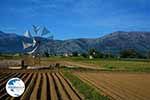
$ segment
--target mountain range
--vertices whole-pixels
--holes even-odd
[[[89,49],[94,48],[99,51],[106,53],[120,54],[120,51],[128,49],[134,49],[138,51],[139,52],[145,53],[149,51],[150,51],[150,32],[133,32],[117,31],[101,37],[97,38],[81,38],[77,39],[59,40],[52,40],[44,38],[38,37],[34,37],[37,39],[41,41],[41,45],[39,48],[40,53],[48,52],[51,54],[59,54],[70,53],[75,52],[86,53]],[[22,44],[22,41],[27,39],[26,37],[12,33],[7,33],[0,31],[0,53],[19,53],[24,52]]]

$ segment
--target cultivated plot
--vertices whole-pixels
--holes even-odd
[[[146,73],[130,73],[112,72],[75,72],[74,75],[78,76],[80,79],[94,86],[100,91],[109,96],[117,100],[149,100],[150,98],[150,80],[150,74]]]
[[[19,70],[17,73],[12,71],[11,72],[7,71],[9,72],[5,71],[7,72],[1,72],[0,75],[0,100],[14,100],[18,99],[25,100],[38,100],[36,99],[45,100],[81,100],[82,98],[78,92],[74,89],[67,79],[65,79],[61,73],[57,72],[42,72],[38,71],[38,72],[27,71],[23,71],[19,72]],[[18,98],[14,98],[8,95],[6,91],[5,86],[8,80],[13,77],[18,77],[22,79],[24,81],[25,85],[26,88],[24,93],[23,94],[23,95]]]

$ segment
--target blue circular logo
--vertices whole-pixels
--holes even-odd
[[[22,95],[25,89],[25,85],[23,81],[21,79],[17,78],[12,78],[7,82],[6,86],[6,90],[9,95],[13,97],[18,97]]]

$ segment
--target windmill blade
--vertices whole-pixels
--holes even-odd
[[[26,49],[32,46],[34,44],[30,43],[26,43],[22,42],[23,44],[23,48]]]
[[[47,34],[51,32],[46,28],[44,27],[42,31],[41,36],[47,35]]]
[[[36,42],[35,38],[33,38],[33,43],[32,47],[34,47],[36,45],[37,41]]]
[[[35,32],[37,35],[40,29],[40,26],[31,25],[33,26],[34,33]]]
[[[27,30],[24,34],[24,36],[28,38],[32,38],[32,35],[31,35],[29,30]]]
[[[38,46],[37,46],[31,51],[26,53],[30,54],[33,54],[38,48]]]

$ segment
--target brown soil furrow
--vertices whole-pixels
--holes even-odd
[[[140,100],[147,99],[145,97],[141,96],[136,92],[139,91],[135,89],[135,91],[131,85],[132,85],[132,84],[127,87],[124,87],[125,83],[117,80],[113,81],[113,79],[106,75],[104,75],[106,81],[109,83],[111,82],[112,86],[116,88],[118,88],[118,91],[121,91],[121,94],[124,94],[125,98],[129,98],[136,99],[138,98]],[[118,87],[116,87],[116,86],[117,86]]]
[[[4,100],[11,100],[11,96],[9,96]]]
[[[102,73],[95,72],[97,73],[89,72],[85,73],[81,72],[75,74],[78,75],[82,79],[87,78],[88,81],[90,81],[89,83],[93,84],[101,90],[104,91],[106,91],[106,93],[116,99],[111,93],[111,92],[114,93],[114,91],[117,95],[118,96],[123,97],[120,99],[125,100],[149,100],[150,96],[150,86],[149,88],[150,81],[144,79],[148,79],[150,78],[150,74],[142,73],[121,73],[117,72],[113,73],[109,72],[100,72]],[[113,91],[111,91],[112,88]],[[110,87],[111,89],[109,89]]]
[[[141,98],[137,96],[133,93],[131,93],[133,92],[129,90],[125,87],[123,87],[122,88],[121,83],[115,84],[114,81],[109,80],[106,76],[105,78],[105,82],[108,83],[105,85],[111,87],[114,91],[118,91],[118,95],[121,94],[125,94],[121,96],[125,97],[123,98],[127,98],[131,96],[129,95],[133,95],[133,98],[131,99],[139,98]],[[118,85],[118,87],[115,86]]]
[[[3,87],[2,89],[1,87],[0,94],[4,94],[2,95],[0,95],[1,99],[0,100],[2,99],[3,100],[8,99],[6,98],[11,97],[7,94],[5,86],[7,82],[1,86]],[[19,77],[22,77],[23,75],[23,73],[17,73],[15,74],[14,74],[10,77],[17,77],[15,76]]]
[[[63,86],[62,85],[57,77],[53,72],[52,74],[56,82],[56,84],[60,93],[61,99],[64,100],[69,100],[68,96],[64,90]]]
[[[11,77],[17,75],[19,73],[12,73],[11,75],[11,72],[9,76],[8,74],[5,78],[6,79],[1,80],[0,85],[0,90],[3,86],[4,83],[5,85],[10,78]]]
[[[25,84],[25,90],[22,96],[20,97],[14,98],[16,97],[11,97],[11,99],[9,100],[19,100],[24,94],[26,90],[26,87],[29,85],[26,84],[29,78],[32,77],[32,73],[28,74],[26,74],[26,75],[23,79],[25,80],[23,80]]]
[[[35,85],[30,97],[30,100],[34,100],[37,99],[38,90],[40,82],[41,76],[41,74],[38,74],[38,77],[37,77]]]
[[[2,73],[0,76],[0,81],[4,79],[4,78],[10,74],[11,73]]]
[[[8,74],[6,73],[1,72],[0,75],[1,76],[6,75],[4,74]]]
[[[76,94],[76,93],[73,88],[72,89],[66,80],[65,80],[63,76],[62,76],[58,73],[56,73],[59,78],[62,82],[67,92],[72,100],[80,100],[80,98],[78,94]]]
[[[23,80],[29,75],[25,73],[20,73],[23,75],[17,77],[20,78]],[[6,97],[6,100],[13,100],[14,98],[10,96],[9,95],[7,99]]]
[[[67,78],[63,78],[67,83],[69,86],[74,92],[78,97],[80,100],[84,100],[84,96],[77,91],[72,84]],[[62,73],[60,72],[59,71],[59,75],[63,77],[64,77]]]
[[[28,77],[29,73],[26,74],[25,72],[23,77],[21,77],[21,78],[23,82],[24,82],[27,77]]]
[[[122,88],[121,83],[116,84],[116,81],[110,80],[106,77],[104,76],[102,77],[106,80],[104,82],[103,80],[102,78],[102,80],[96,79],[98,78],[94,78],[98,81],[98,80],[101,81],[103,81],[107,87],[111,87],[113,90],[118,92],[118,96],[119,94],[123,94],[124,95],[120,95],[125,99],[126,97],[126,99],[130,97],[131,98],[132,96],[132,99],[137,99],[135,98],[142,99],[142,97],[138,96],[131,91],[126,88],[127,87],[123,87]],[[92,77],[92,76],[91,75],[91,77]],[[117,87],[116,88],[116,86],[117,86]]]
[[[8,96],[7,97],[8,94],[7,93],[3,93],[0,97],[0,100],[5,100]]]
[[[150,93],[150,89],[148,89],[142,88],[146,86],[149,86],[150,82],[147,82],[147,78],[148,80],[150,77],[149,78],[147,74],[146,77],[144,74],[144,79],[142,74],[140,75],[137,77],[136,77],[133,75],[127,76],[126,74],[126,77],[128,77],[128,81],[124,81],[123,83],[125,83],[121,85],[129,85],[129,87],[127,88],[134,90],[136,94],[140,95],[141,93],[142,95],[149,94]],[[134,80],[135,78],[134,82],[130,81],[129,77],[130,78],[131,78],[132,81],[134,77]],[[136,85],[143,86],[141,87],[139,87]],[[136,82],[136,84],[133,83]],[[144,92],[139,92],[142,91]]]
[[[123,83],[127,81],[123,81],[122,83],[122,80],[115,80],[115,82],[111,75],[107,74],[102,74],[101,72],[101,76],[97,77],[93,77],[98,75],[95,73],[90,73],[90,75],[88,74],[85,75],[89,77],[90,78],[94,78],[92,79],[99,81],[102,85],[102,83],[106,83],[104,84],[108,87],[112,87],[113,90],[118,92],[118,96],[120,94],[124,94],[122,96],[127,99],[129,98],[132,99],[138,99],[140,100],[143,99],[141,100],[146,99],[148,98],[144,97],[137,93],[138,90],[134,89],[133,88],[131,85],[124,86],[126,85]]]
[[[114,88],[115,86],[115,84],[113,84],[113,81],[107,80],[109,79],[102,74],[100,77],[94,77],[94,75],[92,75],[93,73],[89,75],[87,74],[85,74],[84,77],[86,77],[95,82],[96,79],[99,83],[97,83],[105,86],[106,84],[107,87],[111,87],[115,92],[116,90],[118,95],[124,93],[125,91],[124,92],[125,88],[124,90],[125,87],[119,88],[120,87]],[[122,95],[123,98],[127,98],[129,95],[130,94],[126,95]],[[118,85],[119,85],[119,84],[118,83]]]
[[[53,75],[53,73],[51,73],[51,76],[54,82],[54,84],[57,95],[58,100],[62,100],[60,90],[59,92],[58,86],[55,79]]]
[[[50,86],[51,86],[48,75],[48,73],[45,73],[46,77],[47,87],[46,86],[47,90],[47,100],[50,100],[51,98]],[[51,81],[52,81],[52,80],[51,79]]]
[[[38,91],[37,95],[37,99],[40,99],[41,97],[41,93],[42,81],[43,76],[42,75],[41,73],[38,74],[41,74],[41,77],[39,83]]]
[[[0,93],[7,92],[5,90],[5,86],[7,82],[9,79],[5,80],[5,81],[1,83],[0,87],[1,89],[0,88]],[[23,74],[17,73],[15,75],[14,73],[11,77],[10,75],[11,79],[12,77],[21,76]]]
[[[71,97],[68,92],[64,84],[60,78],[60,76],[59,78],[56,72],[55,74],[59,81],[63,89],[67,96],[68,96],[69,100],[71,100]]]
[[[37,75],[38,74],[32,74],[31,76],[29,75],[31,77],[27,77],[26,81],[25,79],[26,88],[25,92],[23,94],[20,98],[22,100],[29,100],[31,94],[33,90],[35,82]],[[31,80],[30,81],[30,79],[31,79]]]
[[[46,74],[45,73],[41,74],[43,75],[42,82],[41,97],[41,100],[47,100],[47,85]]]
[[[93,80],[90,79],[90,78],[80,74],[81,75],[76,75],[79,76],[80,79],[93,85],[100,90],[100,91],[114,99],[121,100],[123,100],[123,97],[119,95],[117,95],[119,94],[112,89],[112,88],[104,86],[106,85],[100,84],[98,83]]]
[[[51,98],[49,99],[54,100],[58,100],[57,95],[56,89],[55,88],[54,81],[49,73],[47,73],[49,83],[50,87],[49,86],[50,92],[51,93],[47,95],[50,95]]]
[[[3,83],[1,82],[9,79],[11,79],[9,78],[15,74],[17,73],[8,73],[8,75],[7,73],[5,77],[4,75],[4,77],[0,79],[0,83]]]
[[[0,76],[2,76],[8,74],[8,72],[0,72]]]

